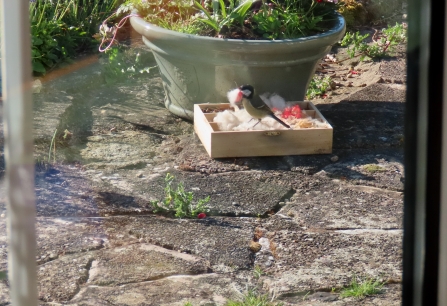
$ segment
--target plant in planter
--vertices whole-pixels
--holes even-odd
[[[251,84],[260,92],[276,92],[287,100],[303,100],[318,61],[329,52],[331,45],[340,40],[345,30],[345,23],[343,17],[336,13],[337,0],[205,0],[190,2],[191,0],[131,0],[124,3],[117,12],[121,14],[133,14],[130,18],[132,27],[143,36],[143,41],[152,50],[161,73],[166,94],[166,106],[172,113],[185,118],[193,119],[193,105],[197,103],[221,103],[226,101],[226,93],[237,85]]]

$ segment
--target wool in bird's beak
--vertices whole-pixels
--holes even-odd
[[[232,90],[227,93],[227,97],[230,104],[233,108],[236,106],[236,103],[240,103],[242,99],[243,94],[241,90],[238,88]]]

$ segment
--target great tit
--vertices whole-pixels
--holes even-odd
[[[281,124],[287,128],[291,127],[285,123],[277,117],[274,114],[270,108],[263,102],[259,96],[254,96],[254,90],[253,86],[249,85],[243,85],[238,88],[242,94],[242,103],[246,111],[254,118],[258,119],[258,121],[255,125],[259,123],[263,119],[261,118],[270,117],[274,119]]]

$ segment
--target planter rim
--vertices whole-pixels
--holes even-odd
[[[219,38],[182,33],[170,30],[157,26],[146,21],[141,17],[135,16],[130,18],[133,27],[138,33],[144,36],[144,32],[151,31],[161,36],[169,37],[172,39],[179,39],[197,40],[197,41],[227,44],[232,44],[236,45],[241,44],[247,45],[248,44],[258,45],[287,44],[311,41],[318,39],[340,35],[338,34],[343,31],[345,27],[345,21],[342,15],[335,11],[336,20],[334,20],[335,25],[325,32],[309,36],[292,39],[274,40],[257,40],[237,39]],[[134,24],[137,25],[135,28]]]

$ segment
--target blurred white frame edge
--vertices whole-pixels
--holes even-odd
[[[6,169],[5,175],[7,206],[8,260],[8,274],[10,285],[10,301],[12,305],[23,306],[38,306],[36,274],[36,244],[35,221],[36,216],[34,186],[33,136],[32,129],[33,124],[31,83],[32,85],[31,52],[31,43],[28,0],[2,0],[0,9],[1,13],[1,49],[3,105],[3,124],[5,144],[4,150]]]

